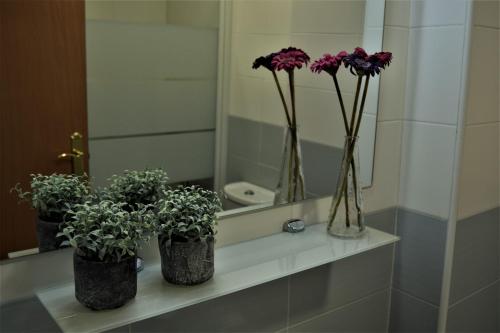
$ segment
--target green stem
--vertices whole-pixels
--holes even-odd
[[[282,102],[287,120],[288,126],[291,127],[292,125],[291,120],[286,102],[279,80],[275,71],[273,69],[272,73]]]
[[[340,89],[338,81],[336,75],[334,75],[333,78],[334,83],[336,90],[341,109],[346,135],[348,135],[350,134],[350,130],[347,118],[347,114],[345,108],[345,107]]]
[[[357,108],[360,91],[362,80],[362,76],[358,76],[357,86],[356,91],[355,98],[352,111],[351,120],[349,128],[349,132],[348,135],[351,136],[352,136],[352,132],[354,128],[354,126],[356,115]]]

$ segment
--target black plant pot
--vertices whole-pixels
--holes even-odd
[[[212,236],[204,240],[191,240],[193,239],[184,240],[170,239],[165,235],[160,234],[158,238],[161,260],[162,273],[165,280],[171,283],[179,285],[194,285],[202,283],[212,278],[214,271],[214,240]]]
[[[137,292],[136,256],[129,257],[119,262],[103,262],[90,260],[80,255],[75,250],[74,259],[75,295],[78,301],[87,307],[96,310],[100,310],[117,308],[123,305],[128,301],[134,298]]]
[[[65,240],[61,237],[56,237],[57,233],[60,232],[60,227],[62,226],[62,222],[57,222],[42,220],[39,216],[36,223],[36,228],[38,244],[39,252],[46,252],[55,250],[59,249],[61,244]]]

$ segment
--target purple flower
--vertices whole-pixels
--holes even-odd
[[[317,59],[310,67],[311,71],[318,73],[324,71],[333,76],[337,73],[338,69],[342,63],[342,60],[349,54],[345,51],[340,51],[335,57],[330,54],[326,54],[321,58]]]
[[[271,71],[274,71],[275,69],[272,63],[272,61],[275,55],[279,54],[275,52],[268,55],[259,57],[260,58],[255,59],[255,60],[252,66],[253,69],[257,69],[261,66],[262,66]]]
[[[283,49],[274,56],[272,60],[272,66],[277,70],[281,70],[292,71],[296,68],[300,69],[303,65],[307,65],[310,60],[310,58],[303,50],[292,47],[288,47],[290,48]]]
[[[369,75],[373,76],[380,73],[381,69],[383,69],[391,63],[392,57],[392,53],[388,52],[380,52],[368,55],[364,49],[356,46],[354,52],[344,57],[343,60],[345,67],[349,67],[352,74],[356,75]]]

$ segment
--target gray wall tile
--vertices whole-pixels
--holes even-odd
[[[286,327],[288,279],[284,278],[251,288],[232,294],[160,316],[132,324],[132,332],[261,332],[274,332]]]
[[[332,195],[335,189],[342,159],[343,154],[343,150],[335,147],[323,145],[321,144],[302,140],[302,145],[303,165],[306,182],[306,186],[308,191],[321,195]]]
[[[404,209],[398,208],[397,217],[397,234],[401,239],[396,246],[396,251],[393,282],[395,288],[432,303],[438,305],[440,301],[442,277],[444,261],[447,227],[446,221],[435,218]]]
[[[395,234],[395,229],[397,209],[395,206],[390,208],[370,213],[365,216],[365,221],[368,226],[391,234]]]
[[[232,182],[245,180],[273,190],[277,183],[282,160],[282,148],[284,136],[283,127],[264,123],[233,116],[228,116],[228,158],[227,181]],[[343,150],[339,148],[309,141],[301,140],[304,173],[307,192],[314,193],[313,197],[333,194],[337,181]]]
[[[260,123],[242,118],[229,116],[228,121],[228,151],[230,155],[236,155],[251,161],[258,162],[261,136],[261,128]]]
[[[393,245],[386,246],[329,264],[305,271],[291,276],[290,281],[290,324],[296,324],[311,317],[331,310],[371,294],[375,291],[385,289],[389,287],[392,269]]]
[[[499,300],[499,290],[500,282],[497,282],[470,297],[463,300],[451,307],[448,312],[447,327],[447,332],[465,332],[472,333],[487,332],[492,333],[500,331]]]
[[[438,316],[438,307],[418,299],[394,289],[392,290],[389,332],[393,333],[414,332],[425,333],[436,332],[437,330]]]
[[[308,321],[302,323],[289,329],[289,332],[308,332],[306,333],[326,332],[330,333],[337,332],[387,332],[387,320],[389,308],[389,299],[390,295],[389,290],[384,290],[360,300],[334,311],[327,313]]]
[[[29,333],[36,332],[45,333],[49,332],[53,333],[62,332],[44,307],[36,297],[31,298],[27,299],[5,304],[0,307],[0,332],[7,333]]]
[[[282,159],[282,153],[284,137],[284,128],[276,126],[271,124],[261,123],[262,129],[262,136],[259,162],[266,165],[279,169],[281,167]]]
[[[499,278],[499,269],[498,265],[499,257],[499,213],[500,209],[497,208],[468,218],[457,222],[453,266],[453,270],[451,282],[450,301],[451,304],[490,284]]]

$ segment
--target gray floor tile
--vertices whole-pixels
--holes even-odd
[[[332,264],[325,265],[300,273],[290,276],[290,324],[296,324],[313,316],[321,314],[339,307],[371,294],[378,290],[389,288],[392,268],[393,246],[390,245],[338,261]]]
[[[439,309],[435,306],[393,289],[392,294],[391,308],[389,332],[394,333],[413,332],[426,333],[437,332],[438,314]]]
[[[287,307],[287,298],[288,280],[284,278],[255,287],[199,304],[167,314],[132,324],[132,332],[249,332],[274,332],[286,327]]]
[[[451,284],[450,299],[451,304],[492,283],[499,278],[498,266],[499,254],[499,209],[494,209],[457,222],[454,254],[453,269]]]
[[[18,301],[0,306],[0,332],[5,333],[30,333],[34,332],[43,333],[56,333],[61,331],[44,307],[36,297],[34,297],[29,299]]]
[[[396,247],[396,253],[394,271],[394,287],[417,297],[423,299],[436,305],[440,303],[442,277],[444,261],[447,228],[447,224],[445,221],[404,209],[398,208],[397,217],[397,235],[401,238]]]
[[[447,329],[448,332],[457,332],[478,333],[483,332],[494,333],[500,331],[499,320],[499,289],[500,281],[493,285],[463,300],[451,307],[448,312]]]
[[[289,332],[308,332],[306,333],[326,332],[330,333],[337,332],[387,332],[387,324],[389,301],[389,291],[385,290],[372,295],[337,310],[327,313],[308,321],[300,324],[289,329]]]

